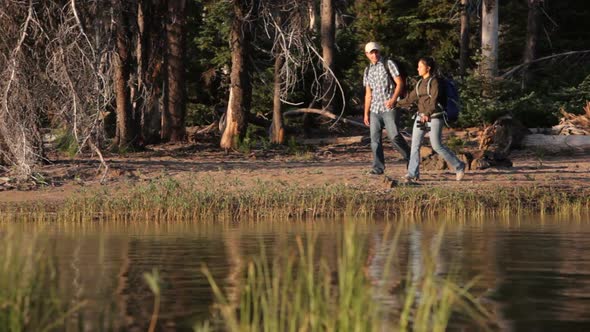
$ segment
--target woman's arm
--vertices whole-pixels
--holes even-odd
[[[406,98],[402,99],[397,102],[397,106],[402,107],[408,107],[417,101],[417,95],[415,89],[412,89]]]

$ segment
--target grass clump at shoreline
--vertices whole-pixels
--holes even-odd
[[[61,301],[57,293],[59,280],[58,273],[46,251],[46,246],[36,238],[27,238],[23,235],[17,235],[13,232],[9,231],[0,235],[1,246],[0,244],[0,331],[49,331],[63,326],[67,317],[78,309],[83,304],[73,305]]]
[[[105,190],[87,191],[49,208],[41,202],[0,207],[6,221],[12,217],[34,221],[55,220],[68,222],[109,220],[122,221],[149,221],[158,222],[181,221],[207,221],[270,220],[351,217],[427,217],[468,218],[488,216],[505,216],[530,213],[581,214],[590,208],[590,191],[574,192],[558,188],[533,186],[527,187],[478,187],[474,188],[414,187],[401,187],[390,190],[369,190],[336,184],[308,187],[278,183],[257,183],[253,185],[237,187],[193,182],[182,182],[169,179],[138,186],[126,191],[112,192]]]
[[[452,275],[441,276],[436,273],[436,263],[432,260],[425,260],[421,275],[408,275],[401,288],[391,289],[391,280],[399,280],[400,276],[393,275],[397,269],[393,268],[399,233],[384,232],[382,242],[391,244],[386,259],[380,267],[382,273],[377,281],[368,274],[368,253],[365,249],[362,239],[355,230],[353,222],[348,221],[336,251],[337,263],[332,269],[323,258],[318,259],[314,239],[303,240],[298,237],[296,248],[284,257],[269,261],[263,248],[259,257],[252,259],[244,270],[237,297],[225,293],[205,266],[203,270],[211,285],[217,302],[216,306],[221,314],[221,325],[229,331],[381,331],[385,328],[402,331],[445,331],[454,313],[461,315],[466,326],[477,326],[479,330],[488,330],[492,320],[490,315],[469,293],[469,289],[455,283]],[[382,297],[393,298],[399,305],[396,311],[388,301],[380,301]]]

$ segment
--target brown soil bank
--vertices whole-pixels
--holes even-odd
[[[4,210],[34,202],[41,206],[102,192],[105,197],[122,197],[149,184],[172,181],[181,185],[190,183],[192,191],[202,193],[214,190],[219,195],[242,195],[268,190],[274,195],[281,195],[281,187],[292,194],[291,200],[299,199],[295,191],[300,191],[305,195],[314,195],[313,190],[320,189],[333,196],[344,190],[355,196],[366,196],[363,208],[379,213],[401,213],[401,207],[410,208],[404,200],[422,200],[412,203],[413,209],[423,212],[436,201],[447,201],[446,206],[454,203],[444,195],[455,194],[460,196],[459,202],[473,202],[463,209],[479,207],[483,210],[505,210],[515,206],[514,200],[528,200],[522,207],[533,211],[541,209],[555,210],[556,206],[573,201],[578,208],[587,208],[589,204],[590,155],[566,156],[546,156],[540,153],[520,152],[511,154],[514,167],[469,171],[462,182],[454,181],[454,173],[450,171],[424,171],[421,175],[420,185],[411,187],[401,186],[390,188],[382,176],[367,175],[371,161],[371,153],[367,144],[354,146],[323,146],[310,151],[284,151],[254,150],[247,153],[222,153],[215,146],[191,145],[158,147],[152,150],[107,158],[109,169],[102,185],[103,174],[94,158],[54,159],[53,163],[39,168],[38,178],[45,183],[41,185],[4,183],[0,188],[0,203]],[[405,170],[396,153],[387,148],[386,153],[387,164],[386,175],[395,178],[401,177]],[[321,214],[322,206],[314,206],[311,213],[301,202],[296,215]],[[260,200],[256,201],[239,201],[231,204],[271,204]],[[179,192],[168,192],[177,196],[189,189],[178,187]],[[345,200],[333,204],[349,204]],[[510,206],[502,205],[501,201],[508,202]],[[313,197],[305,199],[312,204]]]

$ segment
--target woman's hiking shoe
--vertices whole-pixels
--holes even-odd
[[[417,183],[418,179],[418,177],[413,177],[408,174],[407,174],[403,176],[402,175],[401,182],[404,183],[409,184],[413,184]]]
[[[381,170],[373,169],[368,172],[369,175],[382,175],[384,172]]]
[[[461,171],[456,172],[456,181],[460,181],[464,178],[465,172],[464,170],[459,170]]]

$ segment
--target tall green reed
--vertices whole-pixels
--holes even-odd
[[[378,217],[422,217],[473,218],[488,216],[506,216],[530,213],[579,214],[590,209],[590,191],[571,191],[558,188],[532,186],[528,187],[445,188],[441,187],[401,187],[390,190],[370,190],[337,184],[311,187],[267,182],[260,182],[248,187],[225,187],[219,184],[186,182],[168,179],[135,187],[125,191],[114,192],[105,190],[85,192],[75,196],[58,205],[47,207],[41,203],[22,204],[15,207],[0,206],[4,221],[14,219],[36,221],[54,220],[67,222],[108,220],[125,222],[138,221],[168,222],[173,221],[206,221],[270,220],[328,218],[348,216],[365,218]]]
[[[48,246],[38,238],[33,238],[8,230],[0,235],[0,331],[48,331],[63,327],[66,317],[80,308],[83,304],[72,305],[61,301],[58,292],[58,279],[59,275],[48,253]]]
[[[263,246],[259,257],[255,257],[248,263],[240,289],[239,300],[232,302],[205,266],[202,270],[210,282],[224,326],[228,331],[381,331],[385,329],[407,331],[444,331],[453,313],[460,313],[469,319],[469,323],[486,330],[490,316],[465,287],[453,282],[451,275],[444,278],[437,275],[434,268],[426,263],[425,273],[417,278],[408,277],[409,281],[398,296],[404,309],[392,318],[387,306],[378,299],[381,294],[393,291],[388,289],[391,267],[395,259],[395,249],[399,232],[390,238],[390,232],[385,232],[383,239],[392,244],[384,264],[382,279],[375,283],[367,272],[367,255],[364,241],[351,222],[347,224],[337,249],[337,267],[330,269],[325,259],[317,257],[314,238],[306,240],[297,237],[297,248],[286,257],[278,258],[269,263]]]

